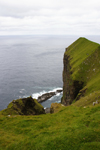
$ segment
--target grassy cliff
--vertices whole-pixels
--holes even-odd
[[[99,104],[100,96],[100,66],[99,62],[100,58],[100,51],[99,44],[90,41],[84,38],[80,38],[67,48],[64,57],[64,70],[63,74],[64,86],[64,93],[63,97],[62,102],[66,104],[66,102],[70,104],[71,101],[72,105],[67,106],[67,107],[61,104],[52,104],[51,108],[52,114],[30,115],[18,115],[14,113],[10,115],[4,110],[0,112],[0,150],[99,150],[100,148],[100,103]],[[98,100],[98,102],[93,107],[92,102]],[[12,109],[12,103],[9,105],[7,110]],[[23,106],[22,101],[19,103]],[[66,93],[66,89],[68,90]]]
[[[88,96],[94,93],[97,93],[97,98],[95,99],[99,99],[100,84],[100,45],[89,40],[85,38],[80,38],[77,40],[68,47],[65,52],[64,57],[64,63],[63,80],[64,84],[63,91],[63,96],[62,103],[66,104],[64,105],[68,105],[70,104],[74,101],[79,99],[84,96]],[[92,100],[91,103],[92,105]]]

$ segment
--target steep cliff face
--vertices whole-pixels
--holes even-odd
[[[65,52],[63,61],[64,65],[63,74],[63,92],[62,103],[65,105],[69,105],[74,101],[72,100],[77,100],[81,98],[83,96],[85,96],[95,91],[100,90],[100,85],[96,84],[99,82],[100,84],[100,45],[84,38],[80,38],[77,40],[68,47]]]
[[[80,90],[82,89],[84,82],[76,80],[72,80],[71,76],[72,74],[70,62],[70,56],[69,56],[65,54],[64,57],[63,61],[64,65],[63,76],[63,98],[62,103],[67,106],[68,104],[69,106],[76,97]],[[66,50],[67,52],[67,49]]]

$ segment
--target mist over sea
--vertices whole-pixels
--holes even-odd
[[[62,77],[63,65],[63,57],[65,50],[66,46],[67,47],[73,42],[79,38],[79,36],[75,36],[55,35],[47,35],[43,36],[35,35],[33,36],[0,36],[0,110],[6,108],[9,103],[10,102],[14,99],[22,98],[26,97],[31,96],[35,98],[43,93],[50,91],[54,91],[55,90],[63,87]],[[51,103],[54,102],[59,102],[61,101],[62,93],[56,95],[48,100],[41,104],[45,107],[50,107]],[[84,36],[87,38],[95,42],[100,43],[100,36]]]

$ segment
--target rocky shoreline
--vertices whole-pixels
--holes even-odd
[[[22,98],[15,100],[14,100],[11,102],[9,104],[6,109],[2,110],[2,114],[5,115],[33,115],[46,114],[51,112],[50,109],[51,108],[48,108],[44,109],[42,105],[39,103],[41,103],[47,100],[55,95],[56,95],[62,92],[62,88],[61,90],[57,90],[54,92],[49,92],[42,95],[37,98],[39,99],[33,99],[31,96],[26,98]]]
[[[40,103],[41,103],[52,97],[57,94],[62,92],[64,90],[57,90],[54,92],[49,92],[42,95],[38,97],[37,101]]]
[[[62,92],[64,90],[57,90],[54,92],[49,92],[42,95],[38,97],[37,101],[40,103],[41,103],[47,100],[57,94]],[[46,115],[48,113],[50,113],[50,108],[46,108],[45,111]]]

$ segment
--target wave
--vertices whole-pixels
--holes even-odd
[[[52,89],[54,90],[46,91],[44,90],[38,93],[34,93],[32,94],[32,98],[38,99],[38,97],[43,95],[44,94],[48,93],[55,92],[58,90],[62,90],[62,88],[60,87],[56,88]],[[59,96],[60,94],[61,93],[56,93],[56,96]]]
[[[38,99],[38,97],[43,95],[43,94],[47,93],[47,92],[43,90],[44,91],[40,91],[42,92],[32,94],[32,98]]]
[[[55,98],[56,101],[55,102],[59,103],[59,97],[60,99],[60,103],[61,101],[61,99],[63,92],[59,93],[58,93],[47,100],[52,101],[54,101]],[[56,100],[57,98],[58,100]]]
[[[18,92],[22,94],[26,92],[26,90],[24,89],[22,89]]]

